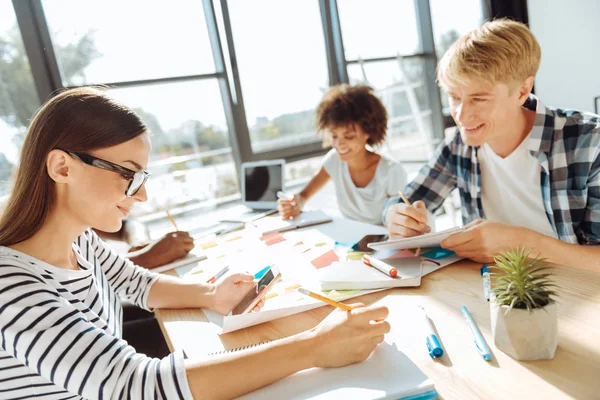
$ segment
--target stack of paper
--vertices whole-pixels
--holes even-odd
[[[365,290],[383,289],[397,287],[415,287],[420,285],[421,279],[421,262],[420,258],[416,257],[415,258],[395,259],[392,266],[397,268],[398,274],[396,277],[391,277],[373,267],[367,266],[361,261],[337,262],[326,268],[320,269],[318,277],[322,290],[354,290],[358,289]]]

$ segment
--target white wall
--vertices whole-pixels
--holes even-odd
[[[528,0],[528,7],[530,27],[540,44],[542,51],[542,60],[535,84],[536,93],[544,104],[562,108],[569,108],[584,111],[594,111],[594,96],[600,96],[600,0]]]

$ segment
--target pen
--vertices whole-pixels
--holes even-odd
[[[174,226],[176,230],[176,231],[180,231],[179,230],[175,221],[171,214],[167,209],[166,212],[166,213],[170,221]]]
[[[402,191],[398,191],[399,196],[401,197],[405,204],[407,204],[409,206],[413,207],[409,200],[408,199],[404,194]]]
[[[475,345],[476,345],[479,352],[486,361],[492,360],[491,352],[480,331],[471,316],[469,312],[465,306],[461,306],[460,310],[466,319],[472,331],[474,338]]]
[[[487,301],[490,301],[491,286],[490,285],[490,275],[488,267],[488,265],[484,263],[480,270],[480,273],[483,279],[483,284],[484,296]]]
[[[225,267],[216,273],[213,277],[208,280],[207,279],[207,283],[214,283],[221,277],[226,274],[229,270],[229,266],[225,266]]]
[[[424,324],[426,331],[426,344],[431,358],[438,358],[444,355],[444,351],[438,339],[430,319],[426,313],[425,309],[421,305],[417,306],[421,309],[424,319]]]
[[[397,269],[389,265],[384,262],[365,254],[362,258],[362,262],[367,265],[373,267],[387,275],[391,277],[397,277]]]
[[[351,311],[353,308],[345,304],[338,302],[335,301],[327,297],[318,294],[303,288],[298,288],[297,291],[307,296],[315,298],[328,304],[336,307],[346,311]]]

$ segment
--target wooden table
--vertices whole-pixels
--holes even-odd
[[[479,265],[469,262],[461,262],[425,276],[420,288],[403,288],[365,295],[355,300],[366,304],[379,303],[389,306],[393,334],[402,351],[429,377],[435,382],[436,389],[443,399],[600,399],[600,274],[564,267],[555,268],[555,280],[559,287],[558,309],[559,345],[554,359],[549,361],[518,362],[495,348],[491,334],[489,306],[483,297]],[[171,349],[183,348],[191,359],[206,353],[243,346],[291,335],[316,326],[332,309],[329,305],[320,308],[220,336],[216,334],[200,310],[157,310],[156,314]],[[432,360],[427,354],[424,338],[411,310],[422,304],[434,323],[446,352],[440,360]],[[471,332],[459,310],[460,305],[467,306],[493,352],[493,361],[485,362],[475,349]]]

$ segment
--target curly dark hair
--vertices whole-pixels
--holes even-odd
[[[347,84],[341,84],[330,88],[321,101],[316,110],[316,122],[318,131],[321,134],[330,129],[342,126],[358,124],[365,133],[369,135],[368,144],[373,145],[381,144],[385,140],[387,128],[388,116],[387,112],[382,102],[374,93],[373,88],[365,85],[361,85],[351,86]]]

